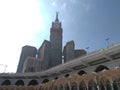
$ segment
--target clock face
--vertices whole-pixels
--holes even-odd
[[[60,24],[56,22],[54,25],[54,28],[59,28],[60,26]]]

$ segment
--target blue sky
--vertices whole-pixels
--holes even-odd
[[[22,46],[27,45],[35,46],[35,47],[39,48],[45,39],[49,40],[51,22],[55,20],[56,12],[57,10],[59,13],[59,19],[62,23],[63,33],[63,47],[68,41],[73,40],[75,41],[75,48],[78,49],[85,49],[86,47],[90,47],[89,50],[91,52],[97,50],[98,50],[107,46],[107,43],[105,39],[109,37],[110,38],[109,43],[112,44],[119,42],[120,42],[120,0],[19,0],[1,0],[0,3],[0,43],[1,41],[0,50],[0,72],[4,72],[5,68],[6,64],[7,65],[6,72],[15,72],[18,64]]]

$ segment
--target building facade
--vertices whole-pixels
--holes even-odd
[[[28,56],[35,57],[36,57],[37,51],[38,50],[34,47],[26,45],[26,46],[23,47],[21,53],[19,62],[17,72],[22,72],[24,63],[26,59]]]
[[[28,46],[28,45],[23,47],[22,50],[19,63],[18,66],[17,72],[21,73],[22,71],[22,73],[29,72],[38,72],[46,70],[58,65],[62,64],[62,57],[64,57],[64,62],[66,62],[74,59],[78,57],[86,54],[86,51],[84,50],[75,50],[75,46],[74,41],[72,41],[68,42],[64,48],[63,53],[62,52],[62,41],[63,37],[62,34],[63,30],[62,29],[62,25],[58,18],[58,13],[56,13],[56,18],[54,22],[52,22],[52,25],[50,29],[50,41],[46,40],[44,40],[44,41],[38,50],[34,47],[32,46]]]
[[[120,43],[116,44],[115,44],[106,48],[104,48],[98,51],[93,52],[81,57],[79,57],[75,59],[60,65],[54,67],[47,70],[45,70],[41,72],[14,73],[1,73],[0,76],[0,90],[119,90],[120,88]]]
[[[62,31],[61,22],[59,22],[58,16],[58,12],[56,16],[55,22],[52,23],[52,26],[50,32],[50,40],[51,44],[50,55],[50,63],[51,67],[61,64],[62,64]]]
[[[50,41],[45,40],[42,44],[38,50],[34,47],[32,46],[24,46],[22,49],[20,59],[18,66],[18,69],[16,73],[0,73],[0,90],[120,90],[120,43],[117,43],[99,50],[87,54],[85,50],[82,49],[76,50],[74,41],[71,41],[67,42],[62,53],[62,28],[58,18],[58,14],[57,12],[55,22],[52,23],[52,26],[50,30]],[[62,55],[64,58],[64,63],[62,63]]]

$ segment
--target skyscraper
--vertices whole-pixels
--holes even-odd
[[[25,61],[28,56],[35,57],[36,57],[37,51],[38,50],[34,47],[26,45],[26,46],[23,47],[21,53],[19,62],[17,70],[17,72],[22,72],[23,66],[23,65]]]
[[[51,48],[50,59],[50,63],[51,67],[58,65],[62,63],[62,31],[61,22],[59,22],[58,15],[58,13],[56,13],[56,17],[55,22],[52,22],[52,26],[50,32],[50,38]]]

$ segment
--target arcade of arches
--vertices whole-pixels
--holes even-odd
[[[9,85],[10,83],[7,79],[3,84],[6,82],[7,82],[7,85],[0,86],[0,90],[120,90],[120,69],[118,68],[119,69],[109,70],[104,70],[100,72],[96,73],[86,74],[81,75],[79,74],[74,75],[61,78],[53,79],[55,80],[50,81],[46,79],[41,83],[43,84],[38,84],[35,80],[31,81],[28,86],[24,86],[24,83],[20,79],[17,83],[16,81],[16,86]],[[22,84],[18,86],[17,86],[18,84]],[[36,82],[34,83],[31,82]]]

